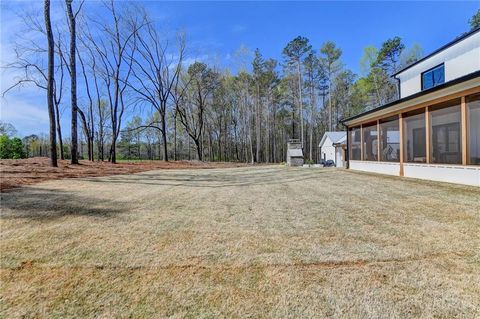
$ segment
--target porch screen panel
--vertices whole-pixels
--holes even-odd
[[[404,161],[409,162],[426,163],[426,142],[425,113],[425,109],[418,110],[406,113],[403,115],[404,119]]]
[[[395,162],[399,162],[400,156],[400,139],[399,120],[399,116],[388,118],[380,121],[380,160],[383,161]]]
[[[431,126],[430,130],[431,134],[430,138],[431,142],[431,163],[454,164],[462,164],[461,135],[461,114],[460,99],[456,99],[451,101],[446,102],[436,105],[430,107]]]
[[[466,97],[468,128],[467,136],[468,148],[468,165],[480,165],[480,94],[477,94]]]
[[[349,159],[352,160],[360,160],[361,158],[361,135],[360,127],[355,127],[357,128],[353,128],[349,129],[349,140],[348,138],[349,146]]]
[[[378,140],[378,136],[377,127],[376,123],[372,123],[363,126],[363,160],[368,161],[374,161],[378,160],[378,150],[377,146]]]

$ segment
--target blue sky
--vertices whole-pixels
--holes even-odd
[[[259,48],[264,56],[280,59],[282,50],[288,41],[299,35],[309,38],[312,45],[317,50],[325,40],[333,40],[343,51],[342,60],[347,68],[359,74],[359,61],[364,47],[368,45],[380,46],[385,39],[399,35],[408,46],[418,42],[426,54],[448,42],[469,29],[468,20],[480,7],[480,2],[393,2],[389,1],[379,2],[168,2],[146,1],[145,5],[153,18],[157,20],[164,29],[171,30],[183,29],[187,35],[190,59],[199,59],[222,66],[235,67],[234,54],[241,45],[252,49]],[[0,99],[2,120],[15,124],[21,136],[33,133],[48,132],[48,123],[44,92],[31,88],[15,91]],[[29,1],[1,1],[1,25],[0,38],[1,53],[0,62],[3,66],[12,59],[12,41],[16,31],[21,30],[21,20],[16,16],[15,11],[37,7],[40,4]],[[1,70],[2,92],[15,75],[8,70]],[[98,3],[87,1],[84,10],[96,10]],[[68,109],[66,105],[63,120],[64,128],[68,128]],[[54,4],[59,12],[61,8],[58,3]]]

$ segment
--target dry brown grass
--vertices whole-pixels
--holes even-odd
[[[50,181],[2,194],[0,275],[2,280],[0,317],[175,317],[277,317],[404,318],[408,317],[471,318],[480,317],[480,190],[476,188],[374,175],[334,169],[296,169],[273,166],[252,168],[153,171],[130,175]]]

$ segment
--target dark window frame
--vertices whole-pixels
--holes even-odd
[[[443,63],[440,64],[435,66],[421,73],[421,91],[424,91],[433,88],[437,86],[445,83],[445,64]],[[432,72],[441,67],[443,68],[443,82],[441,83],[434,84],[430,87],[426,88],[424,88],[424,75],[427,73]]]

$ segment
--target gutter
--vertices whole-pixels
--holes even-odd
[[[480,77],[480,70],[464,76],[436,86],[431,88],[414,94],[401,99],[396,100],[378,107],[370,110],[342,120],[339,122],[348,127],[347,122],[357,119],[362,117],[388,108],[401,103],[409,101],[427,94],[435,92],[466,81]]]

